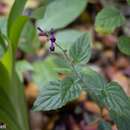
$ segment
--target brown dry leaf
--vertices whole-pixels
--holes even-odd
[[[118,130],[115,124],[114,126],[113,124],[112,129],[113,130]]]
[[[95,103],[90,101],[86,101],[84,104],[84,107],[89,111],[93,113],[97,113],[100,114],[101,112],[99,106]]]
[[[81,91],[80,96],[78,99],[79,102],[86,101],[87,93],[85,91]]]
[[[48,121],[48,117],[44,115],[43,117],[42,112],[32,112],[31,110],[29,116],[30,114],[30,124],[32,129],[30,130],[39,130],[43,129],[43,128],[46,124]]]
[[[102,113],[103,118],[107,120],[111,120],[109,114],[108,110],[105,108],[103,108]]]
[[[67,75],[63,73],[58,73],[59,79],[63,80],[64,79],[65,79]]]
[[[130,66],[128,59],[123,56],[120,56],[116,62],[117,69],[118,67],[119,69],[122,68],[128,68],[129,64]]]
[[[25,94],[28,100],[29,99],[35,99],[37,97],[38,93],[38,89],[37,85],[33,83],[29,83],[26,87],[25,90]]]
[[[108,58],[106,59],[108,60],[114,61],[114,52],[110,50],[108,50],[104,52],[103,53],[104,58]]]
[[[114,74],[118,71],[117,70],[115,66],[110,66],[106,67],[103,71],[105,74],[107,78],[108,76],[108,79],[112,79]]]
[[[55,123],[55,122],[58,118],[58,115],[54,115],[56,116],[51,117],[49,121],[48,121],[46,126],[47,128],[47,130],[53,130]]]
[[[80,130],[79,126],[76,121],[74,117],[71,115],[69,115],[67,120],[66,124],[69,128],[71,130]]]
[[[105,45],[105,46],[113,48],[116,44],[117,42],[117,37],[113,35],[110,35],[102,37],[102,41]]]

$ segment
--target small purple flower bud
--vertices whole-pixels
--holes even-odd
[[[39,36],[45,36],[49,37],[50,43],[49,51],[52,52],[50,51],[55,51],[55,44],[56,40],[55,35],[53,29],[51,29],[51,31],[49,33],[44,31],[39,27],[36,28],[38,29],[40,33],[39,32]]]
[[[50,40],[51,44],[50,47],[50,51],[54,51],[55,49],[55,42],[56,40],[53,30],[51,30],[50,35]]]
[[[50,34],[50,38],[51,42],[55,43],[56,39],[54,33],[55,32],[51,32]]]

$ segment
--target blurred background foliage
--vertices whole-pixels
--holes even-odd
[[[109,123],[105,125],[112,124],[112,130],[117,130],[117,127],[109,117],[107,109],[105,108],[101,111],[98,105],[93,102],[91,98],[84,92],[82,92],[80,97],[74,102],[68,104],[60,110],[48,112],[31,112],[32,105],[37,96],[39,92],[45,85],[48,81],[58,79],[62,79],[69,74],[68,66],[64,60],[63,56],[57,47],[56,50],[52,55],[48,51],[48,40],[44,37],[39,36],[39,32],[37,30],[37,26],[41,27],[43,30],[48,31],[52,28],[56,29],[55,30],[56,39],[57,43],[61,44],[63,48],[68,49],[72,43],[78,39],[84,32],[91,32],[93,40],[92,51],[92,56],[89,65],[98,72],[102,73],[108,81],[114,80],[121,84],[126,93],[126,94],[130,96],[130,58],[126,55],[121,53],[117,47],[117,43],[118,39],[121,35],[125,35],[130,36],[130,7],[125,0],[73,0],[66,2],[66,0],[28,0],[23,14],[30,16],[32,19],[26,25],[23,30],[16,56],[17,61],[16,66],[16,70],[21,81],[25,89],[26,99],[28,103],[28,107],[30,115],[30,122],[32,130],[98,130],[105,130],[102,121],[99,126],[99,129],[95,119],[100,115]],[[95,31],[95,24],[96,14],[104,7],[111,5],[117,7],[124,15],[126,19],[125,23],[122,27],[118,27],[112,34],[106,35],[100,34]],[[7,18],[8,15],[14,0],[0,0],[0,30],[6,34],[6,30]],[[3,48],[0,48],[0,51],[3,51]],[[129,43],[130,39],[127,39]],[[126,50],[122,51],[126,53]]]

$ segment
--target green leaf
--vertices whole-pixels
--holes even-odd
[[[2,63],[5,67],[10,75],[11,77],[12,71],[13,66],[12,59],[13,61],[12,52],[11,43],[10,45],[7,39],[4,34],[3,35],[0,31],[0,44],[3,46],[0,46],[4,49],[2,54],[0,58],[0,63]]]
[[[66,104],[66,103],[71,101],[77,98],[78,96],[79,98],[81,88],[79,84],[77,84],[77,80],[76,82],[73,78],[69,77],[67,78],[62,81],[58,81],[50,82],[50,84],[48,86],[44,87],[41,93],[36,100],[34,104],[33,110],[34,109],[36,111],[42,111],[40,110],[44,111],[53,110],[60,108]]]
[[[123,130],[128,129],[130,128],[130,123],[129,125],[130,119],[130,102],[128,98],[128,97],[123,90],[120,85],[115,82],[112,82],[108,84],[105,90],[105,95],[103,99],[104,101],[105,106],[108,108],[110,115],[114,122],[116,123],[119,130]]]
[[[96,130],[112,130],[111,125],[104,120],[100,120],[99,122],[98,129]]]
[[[64,74],[73,72],[72,71],[72,70],[68,68],[62,68],[56,67],[58,68],[53,68],[54,71],[58,73],[63,73]]]
[[[42,19],[43,18],[46,7],[46,6],[49,2],[49,0],[42,0],[44,1],[40,1],[40,7],[37,8],[32,12],[31,17],[35,19]],[[51,0],[51,1],[52,1],[53,0]]]
[[[48,57],[48,58],[42,61],[38,61],[34,63],[33,64],[34,71],[32,76],[33,80],[39,87],[40,88],[44,88],[42,87],[50,81],[58,79],[58,75],[55,71],[54,68],[57,68],[57,66],[53,60],[53,59],[52,57]]]
[[[116,124],[118,129],[119,130],[129,130],[130,126],[130,122],[129,124],[130,120],[130,113],[129,109],[127,110],[123,109],[123,112],[121,113],[116,112],[112,110],[108,113],[110,113],[110,116]]]
[[[23,29],[23,32],[22,32],[18,47],[24,52],[27,53],[36,53],[37,50],[40,46],[40,44],[37,33],[35,26],[29,21],[25,24],[25,25]]]
[[[23,10],[27,0],[15,0],[15,1],[10,12],[8,20],[8,36],[9,36],[11,32],[10,31],[12,27],[13,23],[15,23],[15,21],[18,17],[22,15]]]
[[[7,125],[7,129],[14,130],[29,130],[27,113],[26,106],[24,98],[24,93],[23,88],[20,83],[15,72],[13,67],[14,67],[12,55],[12,51],[11,44],[9,44],[8,40],[4,35],[0,33],[0,37],[2,42],[5,42],[4,45],[7,45],[7,48],[5,52],[2,56],[0,60],[0,74],[1,72],[0,79],[0,120],[6,124]]]
[[[81,73],[82,73],[84,77],[83,77],[86,83],[85,89],[87,85],[89,90],[90,88],[90,90],[96,92],[94,93],[98,93],[98,91],[100,91],[104,89],[106,85],[107,82],[106,81],[103,76],[98,73],[89,67],[85,67],[83,68]]]
[[[87,2],[87,0],[80,0],[82,1],[76,0],[54,0],[48,3],[50,4],[47,5],[45,13],[43,18],[37,22],[37,25],[42,27],[46,30],[48,31],[52,28],[56,29],[65,27],[66,26],[76,19],[81,13],[85,9]]]
[[[104,102],[104,103],[109,110],[113,110],[118,113],[120,113],[124,112],[125,109],[130,109],[130,104],[127,96],[119,84],[115,82],[113,82],[109,83],[106,87],[104,93],[105,91]]]
[[[71,29],[65,29],[67,30],[60,31],[57,33],[56,34],[56,42],[65,49],[68,50],[73,43],[83,34],[84,34],[84,33],[77,30]],[[56,52],[60,52],[61,51],[57,48],[56,47]]]
[[[31,16],[32,18],[39,19],[43,18],[45,9],[45,6],[42,6],[38,8],[34,11],[33,12]]]
[[[24,93],[23,88],[20,84],[18,80],[15,72],[14,71],[13,76],[9,76],[9,74],[6,68],[3,64],[0,63],[0,73],[2,73],[2,75],[0,77],[0,120],[3,122],[7,125],[7,129],[14,130],[29,130],[28,121],[26,106],[24,98]]]
[[[130,5],[130,0],[127,0],[129,5]]]
[[[59,75],[57,74],[61,73],[65,74],[70,72],[71,73],[70,67],[64,58],[65,57],[53,56],[55,55],[51,56],[50,56],[45,59],[46,60],[34,62],[33,65],[34,70],[32,74],[33,81],[38,85],[40,89],[42,88],[47,84],[48,84],[49,81],[53,81],[59,79]]]
[[[7,27],[7,18],[2,16],[0,16],[0,29],[2,32],[3,33],[6,35]]]
[[[104,95],[103,96],[103,92],[107,83],[103,76],[99,74],[95,71],[93,70],[89,67],[85,67],[81,70],[80,74],[81,72],[81,78],[82,76],[83,83],[80,84],[82,84],[82,88],[88,92],[93,99],[101,105],[104,105],[102,99]]]
[[[89,61],[91,54],[91,47],[92,41],[91,37],[89,33],[86,33],[79,37],[78,40],[74,42],[72,46],[70,47],[69,54],[71,58],[72,58],[74,63],[84,63]]]
[[[23,81],[23,74],[28,71],[33,71],[33,67],[30,63],[25,60],[21,60],[21,61],[16,62],[16,71],[19,77],[20,81],[24,82]]]
[[[4,55],[7,50],[7,47],[8,45],[6,41],[0,31],[0,58]]]
[[[122,53],[127,54],[125,55],[130,55],[130,37],[125,36],[121,36],[119,39],[118,47]]]
[[[14,54],[15,54],[19,40],[20,36],[24,26],[28,20],[28,17],[24,16],[19,16],[21,17],[18,17],[12,25],[10,29],[10,31],[9,38],[12,45],[13,53]]]
[[[106,85],[106,81],[98,74],[92,70],[87,68],[86,72],[84,68],[82,71],[82,79],[84,82],[84,84],[81,84],[86,91],[91,95],[93,99],[99,103],[99,105],[107,107],[108,111],[109,110],[111,117],[115,122],[120,130],[128,129],[130,126],[129,124],[130,120],[130,102],[127,96],[123,90],[120,85],[115,82],[112,82]]]
[[[96,29],[97,32],[107,34],[112,33],[115,29],[123,24],[125,20],[124,16],[121,14],[119,10],[115,8],[110,6],[111,7],[107,7],[103,9],[97,14],[96,19],[95,25]]]

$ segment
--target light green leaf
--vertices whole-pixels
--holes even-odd
[[[49,81],[53,81],[59,79],[59,75],[57,74],[61,73],[65,74],[67,71],[67,73],[70,72],[70,67],[64,58],[64,57],[55,56],[53,55],[54,56],[49,56],[49,57],[42,61],[38,61],[33,63],[33,66],[34,70],[32,76],[34,82],[38,85],[40,89],[44,87],[46,83],[47,84]]]
[[[43,27],[43,29],[47,30],[48,31],[52,28],[56,29],[65,27],[66,26],[76,19],[81,13],[85,8],[87,3],[87,0],[79,0],[81,1],[77,0],[54,0],[48,3],[50,4],[47,5],[45,13],[43,18],[37,22],[37,25]]]
[[[46,7],[47,3],[49,3],[49,0],[42,0],[44,1],[40,1],[40,7],[37,8],[32,12],[31,17],[35,19],[42,19],[43,18]],[[52,1],[53,0],[51,0],[51,1]]]
[[[42,89],[41,93],[36,100],[34,104],[34,108],[32,108],[36,111],[37,111],[54,110],[60,108],[66,104],[66,103],[71,101],[77,98],[78,96],[79,98],[81,88],[79,84],[77,84],[77,83],[73,78],[69,77],[63,80],[64,81],[60,81],[50,82],[51,83],[47,86]]]
[[[7,50],[7,47],[8,45],[6,41],[0,31],[0,58],[4,55]]]
[[[125,20],[124,16],[121,14],[119,10],[115,8],[110,6],[111,7],[107,7],[103,9],[97,14],[96,19],[95,25],[96,29],[97,32],[107,34],[112,33],[115,29],[123,24]]]
[[[14,54],[15,54],[19,40],[20,36],[24,26],[28,20],[28,17],[24,16],[19,16],[21,17],[18,17],[12,25],[10,29],[10,31],[9,38],[12,45],[13,53]]]
[[[105,89],[104,94],[105,94],[103,100],[104,98],[104,103],[109,110],[113,110],[118,113],[123,113],[125,109],[128,110],[126,109],[130,109],[130,104],[127,96],[119,84],[115,82],[112,82],[108,84]]]
[[[68,68],[62,68],[56,67],[58,68],[54,68],[53,70],[58,73],[63,73],[64,74],[73,72],[72,71],[72,70]]]
[[[0,29],[2,32],[3,33],[6,35],[7,27],[7,18],[2,16],[0,16]]]
[[[0,60],[0,74],[1,72],[0,79],[0,120],[4,122],[7,126],[7,129],[14,130],[29,130],[27,114],[25,101],[24,99],[24,95],[23,88],[19,82],[16,74],[13,70],[14,70],[13,67],[12,49],[6,38],[3,34],[0,34],[0,36],[7,46],[7,49],[3,55]]]
[[[130,126],[130,122],[129,124],[130,120],[130,110],[129,112],[130,109],[127,110],[123,109],[122,113],[119,113],[112,110],[108,113],[110,113],[110,116],[116,124],[118,129],[119,130],[129,130]]]
[[[10,75],[11,77],[12,71],[13,66],[12,59],[13,61],[12,52],[11,43],[10,45],[7,39],[4,35],[4,33],[3,35],[0,31],[0,44],[3,46],[0,46],[4,49],[2,54],[0,58],[0,63],[2,63],[5,67]]]
[[[0,77],[0,120],[7,125],[7,129],[12,130],[29,130],[28,120],[26,106],[24,98],[24,93],[23,88],[20,84],[14,71],[13,76],[9,76],[9,74],[7,70],[4,66],[4,65],[0,63],[0,73],[2,73],[2,75]]]
[[[16,62],[16,71],[18,75],[20,80],[23,82],[23,74],[28,71],[33,71],[33,66],[28,62],[24,60]]]
[[[39,19],[43,18],[45,9],[45,6],[42,6],[38,8],[34,11],[33,12],[31,16],[32,18]]]
[[[81,32],[77,30],[71,29],[65,29],[67,30],[60,31],[57,33],[56,34],[56,42],[65,49],[68,50],[73,43],[85,32]],[[56,52],[60,52],[61,51],[57,48],[56,47]]]
[[[92,41],[91,37],[89,33],[86,33],[84,34],[77,39],[79,40],[76,40],[70,48],[69,53],[70,57],[72,58],[74,63],[85,63],[89,61],[91,54],[91,47]]]
[[[18,17],[22,15],[23,10],[27,0],[15,0],[15,1],[10,12],[8,20],[8,36],[9,36],[11,32],[10,31],[12,27],[13,23],[15,23],[15,21]]]
[[[130,119],[130,102],[127,96],[123,90],[120,85],[115,82],[112,82],[108,84],[104,92],[105,92],[104,98],[102,99],[104,99],[104,103],[105,105],[108,109],[111,117],[115,123],[116,123],[119,130],[123,130],[128,129],[130,128],[130,123],[129,125]]]
[[[120,85],[115,82],[112,82],[108,84],[106,84],[105,80],[98,74],[93,71],[94,70],[89,69],[88,68],[86,72],[84,68],[82,74],[82,79],[84,82],[84,84],[81,84],[85,90],[89,93],[92,98],[99,103],[99,105],[107,107],[108,111],[109,110],[111,117],[117,124],[119,130],[123,130],[129,128],[130,116],[130,102],[127,96],[123,90]]]
[[[119,39],[118,47],[122,53],[127,54],[125,55],[130,55],[130,37],[125,36],[121,36]]]
[[[102,99],[104,95],[103,96],[103,92],[107,83],[103,76],[99,74],[95,71],[93,70],[89,67],[85,67],[81,70],[80,74],[81,72],[81,75],[83,82],[81,82],[82,86],[82,88],[88,92],[93,99],[101,105],[104,105]]]
[[[129,5],[130,5],[130,0],[127,0]]]
[[[39,87],[40,88],[44,88],[42,87],[46,85],[44,84],[46,84],[50,81],[58,79],[58,75],[55,71],[54,68],[57,68],[57,66],[53,60],[53,59],[52,57],[48,57],[48,58],[42,61],[38,61],[34,63],[33,64],[34,71],[32,76],[33,80]]]
[[[90,68],[91,67],[85,67],[83,68],[81,73],[82,73],[84,77],[82,77],[86,79],[84,79],[86,83],[87,87],[88,85],[88,89],[89,89],[95,92],[95,93],[99,93],[97,92],[100,91],[104,89],[106,85],[107,82],[106,81],[103,76],[98,73]]]
[[[24,52],[27,53],[36,53],[36,51],[40,46],[40,44],[37,33],[35,26],[29,21],[25,24],[25,25],[23,29],[23,32],[22,32],[18,47]]]
[[[99,122],[98,129],[96,130],[112,130],[111,125],[104,120],[100,120]]]

